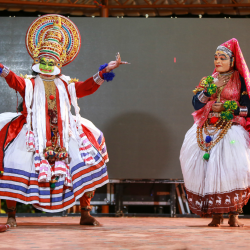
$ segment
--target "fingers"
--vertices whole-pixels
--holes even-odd
[[[125,61],[121,61],[120,64],[132,64]]]
[[[118,61],[116,62],[121,61],[120,53],[118,52],[116,56],[116,61]]]

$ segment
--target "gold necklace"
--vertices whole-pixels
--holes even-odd
[[[201,150],[208,152],[226,135],[228,131],[231,127],[232,126],[232,122],[231,120],[229,121],[225,120],[220,127],[221,130],[219,134],[215,140],[209,143],[205,143],[204,139],[203,138],[203,134],[202,132],[205,127],[206,127],[206,123],[201,127],[197,127],[197,140],[198,146],[199,146]],[[206,145],[207,144],[209,145]]]
[[[57,110],[56,103],[57,105],[56,98],[56,86],[53,80],[49,80],[51,81],[43,81],[45,90],[46,100],[47,98],[48,109],[51,110]]]

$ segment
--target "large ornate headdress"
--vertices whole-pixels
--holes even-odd
[[[60,68],[72,62],[76,57],[80,50],[81,44],[81,39],[80,34],[76,26],[72,21],[65,17],[60,15],[54,14],[48,14],[50,15],[45,15],[38,18],[32,23],[27,32],[26,37],[26,46],[29,54],[34,60],[34,64],[39,64],[41,58],[44,57],[53,59],[57,62],[56,66]],[[32,67],[36,72],[36,67]]]
[[[231,57],[233,56],[235,61],[234,64],[235,69],[237,70],[244,79],[246,84],[247,91],[250,98],[250,75],[249,70],[242,53],[237,39],[233,38],[228,41],[220,45],[217,49],[217,51],[220,50],[224,51],[227,54]],[[216,72],[216,70],[213,71]]]

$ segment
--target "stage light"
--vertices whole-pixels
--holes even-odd
[[[202,15],[199,15],[199,18],[202,18]]]
[[[147,19],[149,15],[147,14],[145,16]]]

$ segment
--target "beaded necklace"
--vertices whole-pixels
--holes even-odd
[[[208,160],[210,156],[210,150],[225,136],[232,125],[232,121],[231,120],[229,121],[220,119],[219,121],[221,122],[221,123],[218,128],[217,128],[211,133],[209,133],[207,129],[208,123],[208,121],[206,121],[202,127],[197,127],[197,142],[200,149],[206,152],[203,157],[206,160]],[[220,132],[215,140],[213,142],[210,135],[212,135],[216,134],[220,129]],[[206,135],[207,133],[208,135],[204,142],[203,135],[203,128]],[[219,123],[218,121],[217,125]]]

